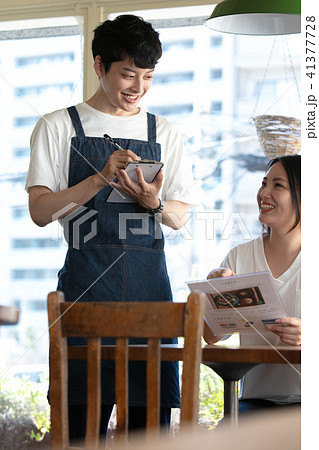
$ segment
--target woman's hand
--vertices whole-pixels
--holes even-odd
[[[220,268],[212,270],[208,275],[207,278],[208,279],[216,278],[225,277],[237,275],[229,268]]]
[[[268,325],[267,328],[280,337],[281,341],[287,344],[291,345],[300,346],[301,344],[301,319],[294,317],[284,318],[278,319],[274,322],[279,325]]]
[[[208,273],[207,279],[226,277],[235,275],[235,274],[231,269],[227,268],[220,268],[212,270],[209,274]],[[206,323],[205,321],[204,324],[204,331],[203,336],[206,343],[211,345],[219,341],[223,336],[215,336],[210,329]]]
[[[212,331],[210,329],[205,321],[204,322],[204,326],[203,337],[206,343],[210,345],[212,345],[220,340],[223,336],[218,336],[214,335]]]

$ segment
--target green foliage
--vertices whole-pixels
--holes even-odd
[[[44,435],[40,433],[42,432],[36,432],[32,429],[30,433],[29,434],[29,435],[31,439],[31,440],[40,441],[42,440],[43,436]]]
[[[201,364],[200,369],[199,415],[199,423],[211,429],[215,428],[220,420],[223,418],[224,400],[224,389],[223,380],[211,369],[203,364]],[[239,342],[238,334],[235,334],[225,341],[220,341],[218,345],[231,346],[236,346]],[[184,342],[184,338],[178,338],[178,343],[181,344]],[[180,377],[182,372],[182,362],[180,365]],[[205,345],[203,338],[201,343]]]
[[[32,429],[29,434],[30,438],[36,440],[41,440],[46,432],[50,430],[50,411],[46,396],[46,388],[48,384],[44,379],[42,383],[34,383],[29,380],[29,377],[15,378],[13,379],[6,377],[0,373],[0,417],[6,420],[15,419],[31,419],[37,431]]]
[[[200,423],[204,423],[209,425],[209,428],[215,428],[219,421],[223,416],[223,380],[211,369],[203,364],[201,365],[200,382],[200,394],[199,417]]]
[[[219,421],[223,418],[224,398],[224,387],[223,380],[211,369],[203,364],[201,364],[200,385],[200,394],[199,417],[200,422],[207,424],[211,428],[215,428]],[[231,347],[239,346],[240,343],[239,338],[239,333],[235,333],[225,340],[218,341],[218,346]],[[202,341],[203,345],[205,345],[204,339]]]

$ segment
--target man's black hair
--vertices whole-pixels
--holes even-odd
[[[159,38],[159,33],[155,31],[150,23],[146,22],[141,18],[133,15],[121,15],[112,20],[107,20],[98,26],[94,31],[94,37],[92,43],[92,51],[94,59],[99,54],[107,72],[113,62],[121,61],[128,58],[139,68],[148,68],[153,69],[162,54],[162,47]]]

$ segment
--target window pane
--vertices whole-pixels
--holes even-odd
[[[41,115],[82,101],[83,84],[82,79],[82,38],[77,20],[73,17],[0,23],[0,132],[2,136],[0,150],[0,202],[1,210],[0,233],[0,274],[2,292],[1,304],[16,305],[21,309],[20,320],[15,333],[8,327],[1,328],[1,365],[8,365],[14,362],[18,356],[23,355],[19,363],[47,363],[48,343],[46,305],[46,297],[49,291],[56,289],[58,271],[63,263],[66,248],[57,237],[50,225],[41,229],[31,222],[28,210],[28,196],[24,189],[26,174],[28,169],[30,152],[29,143],[31,133],[36,122]],[[34,342],[36,343],[24,355],[24,351]],[[36,321],[34,317],[35,311],[37,315]],[[33,342],[29,341],[33,335]]]

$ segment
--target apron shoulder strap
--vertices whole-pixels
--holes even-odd
[[[155,115],[147,112],[148,133],[148,141],[153,144],[156,144],[156,119]]]
[[[67,110],[69,114],[76,132],[77,137],[81,138],[85,138],[85,135],[83,127],[77,110],[75,106],[70,106],[72,107],[68,107]]]

